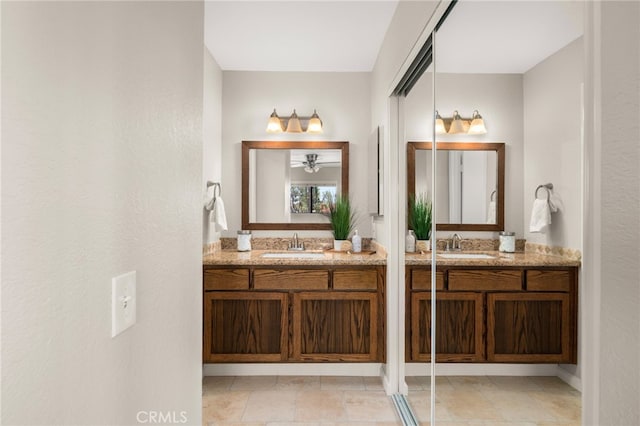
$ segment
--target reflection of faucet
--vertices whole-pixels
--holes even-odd
[[[461,249],[461,243],[462,239],[459,234],[456,233],[452,235],[451,241],[451,245],[450,250],[455,251],[460,251]]]
[[[299,241],[297,233],[294,233],[294,234],[290,243],[289,242],[288,250],[295,251],[304,251],[305,249],[304,242]]]

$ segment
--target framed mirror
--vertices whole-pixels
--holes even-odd
[[[250,230],[332,230],[327,216],[328,201],[337,194],[348,195],[349,185],[349,171],[348,142],[300,141],[242,141],[242,228]]]
[[[480,143],[438,142],[436,155],[437,189],[436,217],[438,230],[465,231],[504,231],[505,148],[505,143]],[[408,200],[414,194],[425,194],[431,199],[431,183],[432,167],[431,142],[407,142],[407,166]]]

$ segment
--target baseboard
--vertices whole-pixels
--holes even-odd
[[[379,363],[257,363],[253,364],[249,363],[227,363],[223,364],[203,364],[204,376],[254,376],[269,375],[290,376],[294,375],[311,376],[380,376],[383,364]]]
[[[582,392],[581,378],[574,375],[559,366],[558,365],[556,374],[561,380],[568,384],[575,389]]]
[[[451,376],[558,376],[558,368],[556,364],[490,364],[486,363],[482,364],[470,363],[441,363],[436,365],[436,375]],[[405,376],[430,376],[430,365],[423,363],[405,363]]]

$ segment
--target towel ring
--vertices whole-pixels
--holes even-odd
[[[218,182],[207,181],[207,189],[212,186],[214,187],[213,190],[213,198],[214,200],[219,196],[221,195],[221,184]]]
[[[497,192],[497,190],[493,190],[490,195],[490,201],[495,201],[495,196]]]
[[[548,184],[540,185],[538,186],[535,191],[534,198],[537,199],[538,197],[538,191],[542,188],[544,188],[547,192],[547,202],[551,201],[550,200],[551,191],[553,188],[553,184],[551,183],[546,183]]]

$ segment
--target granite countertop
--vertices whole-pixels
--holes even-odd
[[[261,254],[268,253],[297,253],[280,250],[253,250],[249,252],[239,252],[235,250],[223,250],[203,257],[203,266],[226,265],[281,265],[285,266],[308,265],[386,265],[386,253],[379,251],[372,253],[367,252],[359,253],[340,252],[313,250],[308,250],[302,253],[316,253],[324,255],[321,259],[297,258],[264,258]]]
[[[539,267],[568,266],[581,266],[581,261],[567,257],[529,252],[504,253],[497,251],[463,251],[461,252],[438,252],[438,254],[484,254],[494,257],[490,259],[477,259],[445,258],[438,256],[436,261],[438,265],[447,266],[509,266],[520,267],[535,266]],[[431,250],[423,253],[405,253],[405,265],[431,265]]]

